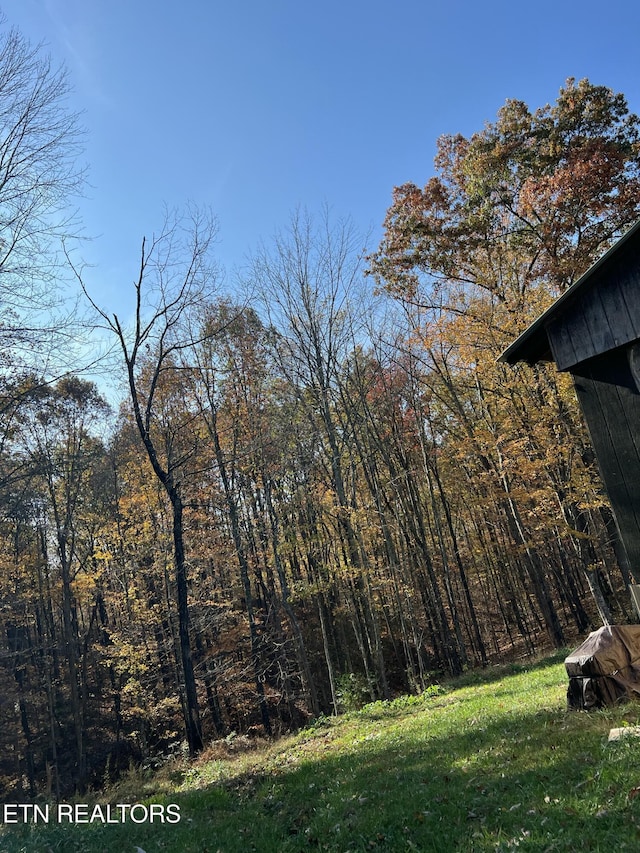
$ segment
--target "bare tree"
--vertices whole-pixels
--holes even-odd
[[[77,162],[83,135],[78,114],[69,110],[67,100],[70,89],[65,68],[53,66],[41,45],[33,46],[16,29],[7,29],[4,17],[0,14],[0,340],[15,346],[27,342],[30,349],[39,343],[49,341],[50,320],[34,321],[34,316],[41,305],[51,306],[59,290],[50,286],[59,267],[61,240],[78,234],[78,224],[69,203],[81,190],[84,175]]]
[[[166,492],[173,513],[173,544],[180,654],[184,691],[185,728],[190,751],[193,755],[202,748],[202,735],[189,631],[188,570],[185,554],[183,512],[183,469],[189,453],[176,437],[184,423],[176,423],[169,431],[162,429],[162,384],[180,367],[188,352],[197,344],[191,332],[211,301],[216,281],[216,272],[210,255],[217,228],[215,218],[208,212],[190,208],[184,215],[167,213],[162,230],[149,241],[143,239],[138,275],[135,283],[135,309],[132,329],[128,329],[119,316],[98,307],[83,289],[102,321],[102,326],[115,335],[125,367],[134,420],[155,475]]]
[[[361,610],[364,614],[361,627],[355,614],[353,624],[360,641],[364,666],[368,669],[370,659],[375,672],[370,681],[376,680],[380,695],[387,696],[388,687],[378,622],[369,594],[367,576],[367,559],[359,534],[351,519],[355,507],[347,489],[344,458],[344,433],[335,409],[340,397],[340,370],[359,338],[356,317],[362,279],[361,262],[364,242],[348,220],[333,223],[326,208],[321,218],[315,221],[309,214],[295,214],[286,233],[275,237],[273,251],[262,250],[254,257],[252,266],[253,286],[261,296],[274,333],[274,349],[280,368],[295,389],[312,430],[323,434],[326,459],[335,493],[337,526],[348,560],[355,573],[354,614]]]

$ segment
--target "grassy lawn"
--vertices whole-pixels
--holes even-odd
[[[282,853],[313,850],[346,851],[597,851],[640,850],[640,749],[640,739],[630,738],[607,744],[609,728],[639,723],[640,703],[589,714],[565,711],[567,679],[560,658],[526,667],[474,674],[417,697],[405,697],[389,703],[376,703],[338,719],[324,720],[294,737],[251,749],[240,739],[216,746],[195,765],[170,764],[153,776],[134,774],[96,802],[178,803],[182,820],[175,824],[144,823],[18,826],[0,832],[0,849],[9,853],[40,851],[134,853],[136,845],[148,853],[250,853]]]

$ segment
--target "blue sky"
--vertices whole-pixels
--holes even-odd
[[[45,41],[54,60],[66,64],[73,88],[72,107],[83,111],[90,185],[80,207],[87,234],[95,236],[83,251],[93,266],[88,283],[111,310],[121,311],[136,271],[141,238],[161,225],[163,207],[192,202],[213,207],[220,224],[218,256],[230,282],[250,251],[285,225],[297,205],[316,211],[326,202],[337,215],[349,215],[361,231],[371,230],[371,249],[377,243],[393,186],[411,180],[423,185],[431,174],[436,140],[441,133],[471,133],[490,121],[507,98],[520,98],[534,108],[554,100],[567,76],[583,77],[625,93],[633,111],[640,112],[639,51],[640,3],[497,2],[334,0],[312,3],[301,0],[244,0],[237,3],[199,0],[0,0],[6,19],[33,42]]]

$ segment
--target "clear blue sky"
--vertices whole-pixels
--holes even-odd
[[[313,3],[306,0],[181,0],[0,0],[6,19],[33,42],[45,41],[53,58],[67,66],[74,91],[72,107],[83,110],[87,136],[85,152],[90,184],[81,211],[87,233],[96,236],[84,253],[94,266],[90,282],[111,310],[117,310],[135,275],[141,238],[161,225],[163,205],[175,206],[188,201],[212,206],[220,223],[218,255],[229,279],[260,239],[268,240],[300,204],[315,212],[326,202],[337,215],[350,215],[360,230],[372,229],[371,248],[377,243],[393,186],[411,180],[423,185],[431,174],[436,138],[443,133],[471,133],[493,119],[506,98],[521,98],[534,108],[554,100],[567,76],[583,77],[625,93],[634,112],[640,111],[639,64],[640,3],[545,0],[536,3],[409,0],[325,0]]]

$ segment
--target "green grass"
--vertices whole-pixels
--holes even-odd
[[[528,667],[471,675],[425,695],[375,703],[339,719],[324,720],[294,737],[250,749],[241,738],[213,748],[196,765],[172,764],[153,776],[133,774],[97,802],[179,803],[182,819],[175,825],[144,824],[13,827],[0,836],[0,849],[12,853],[32,851],[133,852],[137,845],[148,853],[250,853],[281,853],[316,850],[335,851],[586,851],[640,850],[640,739],[630,738],[608,745],[607,737],[610,727],[639,723],[640,703],[589,714],[565,711],[566,674],[557,659]]]

